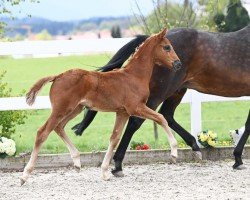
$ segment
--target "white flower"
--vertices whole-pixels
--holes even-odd
[[[5,149],[3,144],[4,143],[0,142],[0,153],[5,153]]]
[[[9,140],[9,139],[5,137],[1,137],[2,142],[4,143]]]
[[[16,151],[16,149],[15,142],[13,140],[5,138],[5,137],[0,138],[2,139],[2,142],[0,142],[0,153],[5,153],[10,156],[14,155]]]
[[[6,151],[6,154],[10,155],[8,156],[13,156],[15,154],[16,150],[15,146],[10,146],[6,149],[5,153]]]

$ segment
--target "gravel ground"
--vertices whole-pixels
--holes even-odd
[[[231,167],[234,162],[230,161],[213,162],[209,161],[202,164],[194,163],[181,163],[174,165],[163,163],[147,165],[140,165],[124,166],[125,177],[121,178],[112,177],[110,181],[103,181],[100,177],[100,168],[93,167],[89,168],[82,168],[79,173],[72,169],[63,169],[35,170],[27,183],[21,187],[18,177],[21,175],[21,172],[16,172],[8,173],[0,172],[0,200],[10,200],[53,199],[107,199],[127,199],[131,200],[138,199],[170,199],[186,199],[198,200],[205,199],[233,199],[237,200],[244,199],[250,199],[250,160],[244,160],[246,169],[234,171]]]

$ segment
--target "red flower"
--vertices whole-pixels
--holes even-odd
[[[143,150],[149,150],[150,148],[151,147],[147,144],[144,144],[142,147]]]

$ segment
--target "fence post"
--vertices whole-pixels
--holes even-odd
[[[191,133],[197,140],[197,135],[202,129],[201,109],[201,94],[199,92],[192,90],[191,93],[191,102],[190,106],[191,116]]]

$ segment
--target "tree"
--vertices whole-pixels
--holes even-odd
[[[223,14],[226,13],[226,10],[229,0],[186,0],[182,1],[168,0],[151,0],[154,5],[154,9],[149,15],[145,17],[142,13],[138,4],[136,0],[134,0],[136,4],[140,14],[134,16],[140,24],[143,25],[144,32],[148,34],[155,33],[164,27],[172,28],[181,27],[186,27],[197,28],[205,30],[215,31],[219,29],[218,25],[223,26],[224,22]]]
[[[165,0],[166,1],[157,1],[157,4],[155,4],[155,8],[153,12],[148,16],[147,17],[144,23],[148,26],[146,30],[146,32],[152,33],[156,33],[160,31],[163,27],[173,28],[174,27],[189,27],[194,25],[195,21],[195,15],[192,2],[185,0],[183,4],[180,4],[173,1],[169,1]]]
[[[217,30],[220,32],[230,32],[239,30],[248,25],[250,21],[249,16],[247,11],[242,5],[240,0],[230,0],[227,7],[227,15],[222,14],[224,13],[219,13],[214,17],[214,21],[217,26]]]
[[[158,32],[164,27],[172,28],[175,27],[193,27],[195,22],[196,15],[193,8],[193,4],[191,0],[186,0],[182,3],[178,3],[178,1],[170,0],[151,0],[154,5],[154,9],[149,15],[145,17],[142,13],[139,5],[136,0],[135,1],[138,10],[140,14],[135,16],[136,21],[137,19],[137,23],[141,24],[143,29],[145,33],[149,34]]]
[[[199,6],[198,11],[199,9],[198,23],[197,28],[199,28],[207,30],[214,31],[218,30],[218,25],[219,25],[223,26],[223,22],[219,21],[223,19],[223,13],[227,12],[226,11],[226,8],[228,4],[228,0],[198,0],[198,4]],[[217,22],[217,23],[215,22],[216,20]]]
[[[13,18],[10,8],[11,7],[16,6],[26,1],[27,3],[27,0],[0,0],[0,15],[4,15],[3,14],[6,16]],[[4,23],[0,21],[0,37],[2,36],[4,28],[6,24],[4,24]],[[34,3],[39,3],[39,0],[29,0],[29,2]]]
[[[117,25],[116,25],[112,27],[111,30],[111,36],[114,38],[121,38],[122,36],[121,35],[121,31],[119,26]]]
[[[40,32],[41,33],[36,34],[35,38],[38,40],[51,40],[52,38],[52,36],[48,33],[49,32],[45,29]]]
[[[7,14],[11,15],[11,12],[9,8],[12,6],[16,6],[24,2],[27,2],[27,0],[4,0],[0,0],[0,13],[3,14]],[[39,0],[28,0],[30,3],[39,3]]]
[[[249,16],[247,11],[242,5],[241,1],[239,0],[230,0],[228,7],[227,14],[225,18],[225,26],[223,31],[226,32],[230,32],[239,30],[243,28],[248,25],[250,21]]]
[[[223,32],[225,28],[225,15],[223,13],[219,13],[215,15],[213,21],[214,19],[215,25],[216,23],[216,28],[219,32]]]

